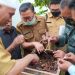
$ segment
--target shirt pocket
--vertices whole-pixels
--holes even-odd
[[[30,39],[34,38],[34,35],[32,30],[28,31],[23,32],[23,34],[26,40],[30,40]]]
[[[38,31],[40,35],[41,35],[45,34],[46,30],[44,29],[39,29]]]

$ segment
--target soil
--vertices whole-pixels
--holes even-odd
[[[57,60],[53,57],[53,52],[48,50],[44,52],[40,53],[42,54],[35,53],[38,55],[40,59],[40,61],[39,62],[34,64],[35,63],[32,63],[28,66],[31,68],[36,69],[41,71],[45,71],[55,73],[57,73],[58,68],[57,64]]]

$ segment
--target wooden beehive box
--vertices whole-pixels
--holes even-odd
[[[30,68],[26,67],[28,68],[25,68],[25,71],[20,74],[23,75],[59,75],[60,71],[58,68],[57,73],[54,73],[43,71],[38,70]]]
[[[52,57],[52,53],[49,54],[49,51],[43,53],[37,56],[41,57],[40,58],[40,61],[38,63],[34,64],[32,63],[26,68],[25,69],[22,73],[22,75],[59,75],[60,71],[57,65],[57,60],[56,59]],[[48,54],[50,55],[47,55]]]

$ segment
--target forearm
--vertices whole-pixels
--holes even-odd
[[[24,42],[22,45],[24,48],[33,47],[34,47],[34,42]]]
[[[16,46],[13,42],[8,48],[5,49],[9,52],[12,52],[12,49],[13,51]]]
[[[17,75],[22,72],[25,68],[25,66],[26,68],[33,59],[33,55],[30,54],[28,55],[23,58],[19,60],[18,59],[15,65],[12,69],[8,74],[9,75]]]

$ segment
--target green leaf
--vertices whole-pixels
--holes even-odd
[[[20,4],[23,0],[19,0]]]

